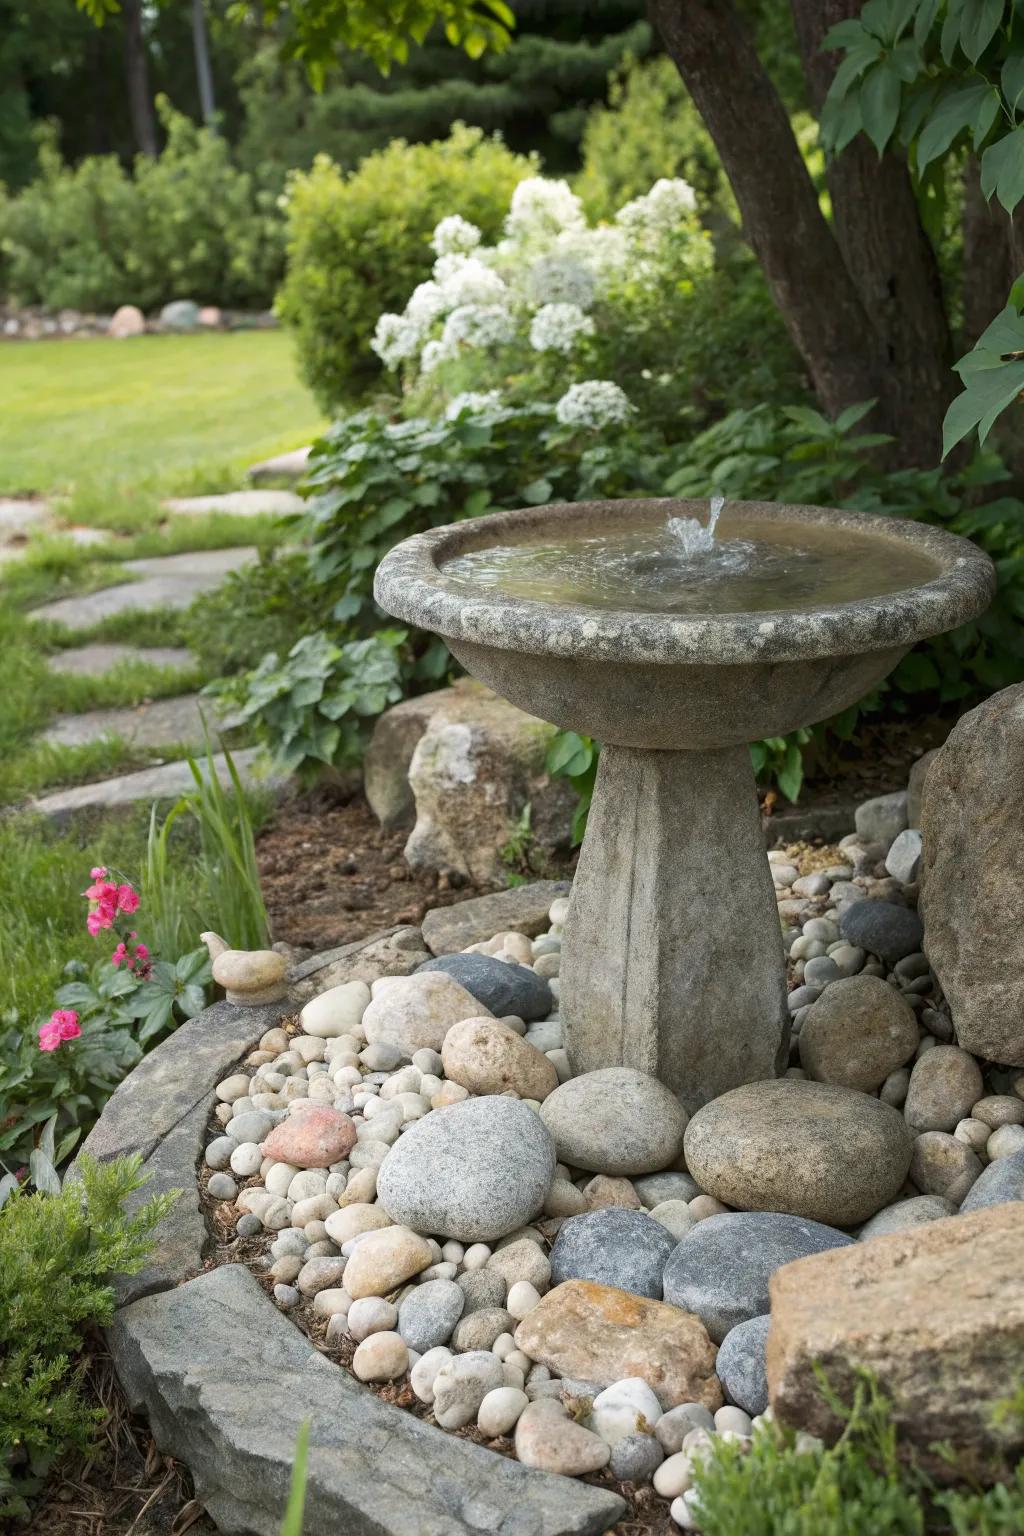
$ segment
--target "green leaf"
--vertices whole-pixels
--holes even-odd
[[[940,99],[920,133],[917,145],[917,165],[919,174],[934,160],[947,151],[959,133],[972,124],[992,89],[983,83],[950,92]]]
[[[877,399],[871,399],[850,406],[840,413],[835,422],[836,431],[843,434],[868,414],[877,403]]]
[[[939,11],[941,0],[922,0],[918,7],[914,22],[914,38],[919,48],[923,48],[936,19]]]
[[[521,494],[526,505],[540,505],[550,500],[552,493],[552,485],[550,480],[546,478],[540,478],[531,482],[524,487]]]
[[[303,1536],[303,1527],[310,1432],[310,1422],[307,1418],[300,1425],[297,1438],[288,1500],[281,1529],[280,1536]]]
[[[590,767],[595,755],[593,744],[588,740],[571,731],[561,731],[553,737],[548,747],[545,760],[545,767],[549,775],[556,777],[571,777],[584,773]]]
[[[979,151],[1001,110],[1001,99],[997,90],[993,87],[988,93],[985,100],[975,118],[973,128],[972,141],[974,150]]]
[[[803,780],[803,759],[800,747],[793,742],[787,746],[783,765],[777,774],[777,781],[780,789],[787,799],[794,803],[798,800]]]
[[[941,681],[940,675],[932,658],[922,652],[911,652],[904,657],[893,674],[893,683],[904,692],[914,693],[937,689]]]
[[[1003,16],[1004,0],[965,0],[960,27],[959,42],[963,51],[972,63],[976,63],[995,35]]]
[[[1024,94],[1024,52],[1017,52],[1009,55],[1003,62],[1000,79],[1002,93],[1012,113],[1016,113],[1019,104]]]
[[[890,141],[898,119],[901,96],[901,84],[898,74],[890,62],[884,61],[875,65],[862,81],[860,94],[864,131],[881,155]]]
[[[947,411],[943,425],[943,457],[977,426],[979,433],[979,442],[983,444],[995,420],[1016,398],[1024,388],[1024,361],[1005,364],[1001,369],[992,369],[970,375],[965,391],[954,399]]]
[[[1011,214],[1024,195],[1024,124],[986,148],[981,160],[981,189],[985,197],[991,199],[994,192],[1004,208]]]

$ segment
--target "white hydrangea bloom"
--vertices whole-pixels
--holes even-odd
[[[571,256],[543,255],[534,262],[528,274],[528,288],[532,301],[539,306],[555,304],[571,304],[585,311],[594,303],[596,287],[594,277],[582,261]]]
[[[507,238],[517,242],[526,242],[555,236],[562,230],[584,228],[586,223],[581,202],[564,180],[533,177],[520,182],[514,191],[505,225]]]
[[[488,391],[468,391],[456,395],[446,407],[445,418],[450,421],[455,419],[465,410],[477,416],[490,416],[504,409],[501,394],[497,389]]]
[[[448,359],[451,355],[440,340],[432,339],[425,343],[420,358],[420,370],[424,375],[432,372],[439,364]]]
[[[384,313],[379,317],[371,343],[372,348],[387,368],[395,368],[416,354],[421,340],[421,332],[415,325],[410,323],[406,315]]]
[[[454,254],[439,257],[434,266],[434,278],[439,287],[444,309],[453,310],[465,305],[495,305],[509,298],[509,290],[500,275],[478,258]]]
[[[531,324],[529,336],[531,346],[538,351],[555,351],[567,354],[571,351],[580,337],[593,334],[595,329],[594,322],[578,305],[570,303],[551,303],[543,306],[534,316]]]
[[[446,319],[440,342],[446,356],[455,356],[460,348],[484,348],[510,342],[515,336],[515,318],[504,305],[464,304],[451,312]]]
[[[404,313],[407,320],[425,333],[434,321],[444,314],[447,306],[444,293],[439,284],[433,281],[426,281],[415,288],[409,299]]]
[[[456,214],[443,218],[434,229],[431,241],[432,248],[438,256],[471,252],[480,244],[482,237],[480,229],[460,215]]]
[[[660,235],[669,234],[690,217],[696,211],[696,198],[693,188],[682,178],[660,178],[647,193],[626,203],[617,213],[615,221],[630,232]]]
[[[555,407],[556,418],[561,425],[573,428],[595,429],[626,422],[634,409],[624,391],[611,381],[589,380],[574,385],[560,398]]]

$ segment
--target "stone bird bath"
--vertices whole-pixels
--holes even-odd
[[[493,514],[410,537],[387,554],[376,573],[375,596],[387,613],[440,635],[465,668],[523,710],[602,742],[599,772],[564,937],[560,985],[565,1042],[574,1073],[622,1063],[655,1075],[675,1091],[689,1110],[740,1084],[773,1076],[785,1068],[788,1042],[785,966],[775,895],[767,863],[748,743],[822,720],[849,706],[887,675],[914,643],[973,619],[987,607],[996,586],[992,562],[968,541],[930,526],[831,509],[752,502],[728,504],[715,531],[705,501],[620,501],[547,506]]]

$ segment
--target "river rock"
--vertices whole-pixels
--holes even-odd
[[[845,905],[839,916],[840,933],[848,943],[878,956],[890,966],[906,956],[921,949],[923,930],[921,918],[911,909],[881,900],[862,900]]]
[[[526,1282],[542,1293],[549,1287],[551,1276],[551,1266],[548,1258],[537,1242],[529,1238],[522,1238],[508,1243],[500,1248],[487,1259],[485,1269],[486,1273],[500,1276],[508,1287],[521,1282]]]
[[[865,1092],[874,1091],[915,1053],[920,1033],[914,1011],[898,992],[879,977],[857,975],[832,983],[810,1007],[802,1020],[799,1037],[800,1064],[811,1079]]]
[[[309,1036],[326,1039],[349,1033],[360,1024],[371,999],[370,989],[364,981],[354,980],[328,989],[304,1005],[300,1013],[300,1023],[304,1032]]]
[[[512,1097],[471,1098],[432,1113],[410,1125],[389,1152],[380,1167],[377,1180],[378,1201],[394,1220],[420,1231],[465,1242],[491,1241],[526,1225],[542,1208],[555,1169],[555,1145],[536,1112]]]
[[[974,1151],[965,1143],[945,1132],[926,1132],[915,1138],[909,1177],[913,1185],[925,1194],[942,1197],[959,1206],[980,1176],[983,1165]]]
[[[540,1051],[523,1039],[514,1029],[494,1018],[470,1018],[452,1026],[445,1038],[442,1050],[444,1071],[447,1078],[460,1084],[476,1095],[499,1095],[512,1091],[520,1097],[542,1101],[558,1087],[557,1071],[551,1061]]]
[[[877,843],[887,850],[908,824],[907,792],[903,790],[875,797],[860,804],[854,814],[856,833],[865,844]]]
[[[548,982],[527,966],[511,964],[488,955],[456,953],[432,959],[421,966],[417,974],[441,971],[450,976],[481,1003],[488,1012],[497,1017],[513,1015],[527,1022],[545,1019],[552,1010],[554,1002]]]
[[[1024,1201],[1024,1150],[1001,1159],[987,1167],[977,1178],[961,1205],[961,1212],[965,1213],[1012,1201]]]
[[[369,1043],[386,1041],[398,1045],[407,1057],[422,1047],[440,1051],[448,1028],[464,1019],[479,1016],[487,1011],[474,997],[444,973],[418,973],[405,977],[384,977],[373,984],[371,1001],[363,1014],[362,1025]]]
[[[501,1361],[491,1351],[475,1351],[451,1357],[443,1363],[432,1381],[434,1417],[443,1429],[458,1429],[470,1423],[475,1419],[484,1398],[488,1393],[505,1385]]]
[[[645,1212],[617,1207],[605,1208],[565,1220],[560,1228],[550,1255],[552,1281],[556,1286],[569,1279],[581,1279],[654,1299],[662,1297],[662,1277],[665,1265],[678,1242],[674,1234]]]
[[[145,317],[139,307],[129,304],[118,306],[109,322],[107,332],[109,336],[122,339],[144,334],[146,329]]]
[[[913,1066],[904,1107],[904,1115],[909,1126],[915,1134],[931,1131],[952,1132],[960,1120],[969,1116],[972,1106],[983,1096],[984,1088],[980,1067],[972,1055],[954,1045],[938,1044],[924,1053]]]
[[[560,1403],[549,1399],[539,1399],[529,1404],[518,1420],[515,1431],[516,1456],[523,1465],[534,1469],[570,1476],[579,1476],[599,1470],[610,1458],[610,1446],[596,1434],[576,1423]]]
[[[1024,797],[1024,683],[998,692],[961,718],[929,767],[922,803],[924,858],[921,909],[925,924],[925,950],[947,1001],[961,1047],[1005,1065],[1024,1066],[1024,889],[1020,869],[1020,807]]]
[[[291,1114],[277,1125],[260,1145],[264,1156],[302,1169],[325,1168],[346,1158],[357,1140],[357,1129],[354,1121],[346,1114],[330,1105],[310,1105]]]
[[[858,1235],[860,1241],[905,1230],[956,1214],[957,1207],[953,1202],[943,1197],[934,1195],[922,1195],[903,1200],[880,1211],[863,1226]]]
[[[639,1377],[630,1377],[621,1380],[603,1389],[594,1397],[588,1427],[611,1446],[633,1434],[653,1434],[654,1427],[662,1412],[660,1400],[646,1381]]]
[[[748,1084],[732,1090],[698,1110],[684,1136],[687,1166],[702,1188],[722,1202],[744,1210],[785,1212],[832,1226],[855,1226],[892,1201],[907,1176],[913,1142],[901,1113],[879,1100],[843,1087],[787,1078]]]
[[[991,1479],[995,1470],[990,1460],[1014,1462],[1024,1448],[1020,1419],[994,1411],[1011,1384],[1024,1379],[1024,1269],[1020,1263],[1023,1207],[1001,1206],[919,1226],[915,1229],[804,1259],[781,1270],[772,1278],[768,1366],[771,1404],[778,1419],[832,1441],[843,1427],[819,1389],[818,1372],[823,1369],[837,1398],[850,1401],[859,1371],[869,1371],[889,1402],[898,1435],[925,1452],[936,1441],[954,1445],[961,1474]]]
[[[720,1344],[732,1327],[769,1312],[769,1279],[780,1266],[805,1256],[852,1243],[852,1238],[832,1227],[786,1214],[746,1210],[711,1217],[697,1224],[672,1253],[664,1272],[665,1300],[698,1316],[712,1339]]]
[[[766,1348],[770,1317],[766,1314],[743,1321],[728,1331],[721,1344],[716,1363],[716,1370],[729,1402],[737,1405],[752,1416],[764,1413],[769,1401],[766,1361]]]
[[[649,1210],[662,1203],[677,1200],[688,1202],[702,1194],[699,1186],[689,1173],[673,1170],[644,1176],[633,1181],[637,1193],[644,1207]]]
[[[363,1236],[351,1254],[344,1272],[344,1288],[353,1300],[369,1296],[385,1296],[433,1263],[433,1250],[423,1237],[402,1226],[392,1226]]]
[[[680,1156],[688,1117],[671,1091],[652,1076],[625,1066],[613,1066],[585,1073],[559,1086],[544,1102],[540,1114],[554,1138],[560,1160],[574,1167],[605,1174],[644,1174],[666,1168]]]
[[[407,1293],[399,1305],[398,1314],[398,1331],[409,1347],[421,1355],[428,1350],[447,1343],[463,1312],[465,1301],[464,1293],[456,1283],[450,1280],[440,1279],[421,1283]]]
[[[516,1347],[560,1376],[608,1386],[627,1377],[640,1377],[652,1388],[664,1408],[696,1402],[713,1411],[723,1402],[715,1367],[716,1351],[700,1321],[688,1312],[620,1290],[580,1280],[568,1280],[549,1292],[515,1329]]]

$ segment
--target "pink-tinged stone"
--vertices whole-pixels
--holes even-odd
[[[348,1115],[332,1107],[312,1105],[306,1109],[290,1116],[275,1127],[260,1146],[264,1156],[304,1169],[328,1166],[345,1158],[357,1139],[356,1126]]]

